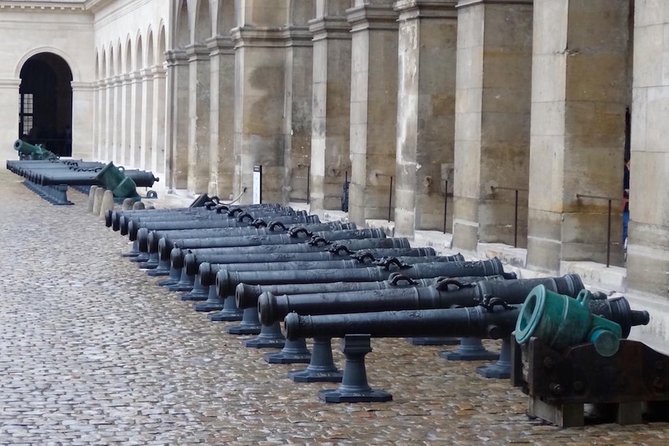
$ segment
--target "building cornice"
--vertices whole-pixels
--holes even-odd
[[[457,0],[399,0],[394,5],[394,10],[400,13],[399,20],[428,19],[436,19],[457,18],[456,6]]]
[[[347,20],[351,25],[351,32],[353,33],[365,30],[383,30],[396,31],[398,28],[398,13],[393,10],[392,6],[363,5],[346,10]]]
[[[527,5],[533,5],[533,0],[459,0],[455,8],[461,8],[485,4],[495,4],[510,5],[514,4]]]
[[[52,11],[56,12],[60,11],[67,12],[82,12],[86,11],[85,3],[80,1],[75,2],[73,1],[43,2],[37,1],[13,0],[11,1],[0,1],[0,10],[5,11],[9,11],[13,10],[20,11]]]
[[[351,27],[344,16],[340,17],[327,16],[325,17],[319,17],[308,22],[309,26],[309,30],[313,36],[313,41],[317,41],[326,39],[331,40],[351,40],[351,33],[350,35]]]

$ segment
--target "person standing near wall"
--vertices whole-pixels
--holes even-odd
[[[629,217],[629,197],[630,165],[630,160],[626,158],[624,166],[624,175],[623,182],[624,186],[623,197],[622,203],[623,201],[623,229],[622,240],[625,250],[627,246],[628,231]]]

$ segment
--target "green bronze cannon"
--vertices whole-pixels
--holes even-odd
[[[39,144],[35,145],[30,144],[20,139],[17,139],[14,144],[14,148],[19,154],[19,158],[23,160],[55,160],[59,157],[52,152],[46,149],[43,145]]]

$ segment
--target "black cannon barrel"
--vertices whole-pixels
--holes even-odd
[[[341,255],[327,251],[307,252],[281,252],[261,254],[223,254],[201,255],[193,252],[185,254],[183,263],[187,269],[192,270],[196,269],[199,264],[206,263],[215,268],[217,273],[219,267],[216,265],[238,264],[271,263],[280,263],[300,261],[321,261],[344,260],[352,258],[367,258],[372,261],[388,256],[403,256],[407,257],[432,256],[436,254],[433,248],[404,248],[402,249],[377,249],[363,250],[358,254],[345,254]]]
[[[137,211],[135,214],[128,214],[128,211],[112,211],[112,228],[116,230],[123,228],[127,232],[127,227],[130,221],[140,222],[145,221],[163,221],[195,219],[207,216],[215,216],[220,219],[231,219],[224,214],[217,213],[214,208],[204,207],[198,207],[196,208],[181,208],[166,212],[163,210],[157,210],[153,209]]]
[[[136,239],[137,231],[140,227],[145,227],[150,230],[192,229],[221,228],[231,227],[248,226],[257,219],[243,220],[244,214],[236,219],[222,218],[201,219],[193,220],[161,221],[134,222],[130,221],[127,226],[127,232],[131,241]],[[311,215],[299,214],[288,216],[271,216],[271,221],[278,221],[285,224],[312,224],[321,223],[317,215]],[[124,235],[123,225],[121,225],[121,234]]]
[[[223,220],[239,220],[243,215],[248,222],[258,218],[270,218],[273,216],[283,216],[306,215],[304,212],[297,212],[291,209],[267,208],[256,209],[237,215],[230,215],[226,212],[218,212],[218,207],[201,207],[190,209],[186,211],[154,213],[138,214],[124,214],[119,217],[121,229],[128,225],[130,221],[137,223],[144,223],[166,221],[177,221],[201,218],[215,218]]]
[[[43,185],[56,185],[60,184],[77,185],[96,185],[100,183],[96,176],[98,172],[88,171],[79,171],[72,169],[62,169],[64,170],[49,172],[46,171],[39,174],[37,182]],[[151,187],[159,180],[150,172],[134,169],[127,169],[122,172],[134,181],[137,187]]]
[[[584,287],[580,277],[573,273],[562,277],[507,280],[501,281],[497,280],[465,283],[455,289],[448,287],[453,281],[444,281],[437,286],[402,288],[336,293],[323,293],[275,296],[271,293],[263,293],[258,299],[258,310],[261,322],[267,325],[283,319],[288,313],[293,312],[306,315],[357,313],[421,309],[446,308],[454,306],[469,307],[477,305],[487,296],[500,298],[510,304],[521,304],[533,288],[542,283],[548,290],[575,297]]]
[[[347,253],[352,254],[360,250],[373,249],[401,249],[410,248],[410,241],[406,238],[376,238],[372,239],[354,239],[338,240],[332,244],[328,244],[328,241],[324,239],[318,239],[300,244],[288,245],[267,245],[243,247],[239,248],[221,247],[198,247],[194,246],[184,247],[183,250],[187,250],[197,255],[226,255],[249,254],[284,252],[333,252],[339,255],[343,255]],[[159,254],[165,258],[170,258],[171,252],[173,248],[168,248],[168,245],[163,243],[163,238],[159,242]],[[186,251],[181,251],[184,255]]]
[[[289,270],[285,271],[237,272],[222,270],[217,273],[216,284],[218,295],[224,297],[231,295],[238,283],[244,283],[262,285],[272,284],[346,282],[380,281],[388,279],[393,270],[383,267],[370,267],[345,270],[336,270],[320,269],[300,271]],[[457,277],[462,276],[485,276],[503,274],[503,264],[496,258],[471,262],[451,262],[420,264],[413,265],[401,270],[403,274],[411,278],[427,278],[441,276]]]
[[[139,251],[157,252],[159,240],[164,237],[168,241],[174,239],[187,239],[221,237],[236,237],[246,235],[268,235],[286,233],[295,228],[302,227],[309,232],[320,231],[354,230],[358,227],[353,223],[330,222],[302,225],[288,225],[278,222],[272,222],[266,227],[259,227],[249,226],[226,228],[212,228],[192,230],[156,231],[150,231],[145,228],[140,228],[137,234],[137,238],[139,245]]]
[[[324,293],[346,293],[350,292],[395,289],[409,287],[421,287],[434,286],[441,282],[451,282],[453,278],[440,277],[421,279],[411,279],[400,274],[391,275],[389,280],[369,282],[342,282],[274,285],[252,285],[244,283],[238,284],[235,289],[235,297],[238,308],[250,308],[258,305],[258,297],[265,292],[270,293],[276,296]],[[500,275],[486,276],[458,277],[457,280],[460,285],[484,280],[510,280]]]
[[[294,221],[298,223],[303,222],[318,223],[320,221],[309,221],[306,213],[301,211],[297,212],[286,210],[264,210],[260,209],[247,212],[234,217],[212,211],[207,212],[199,211],[188,214],[183,213],[167,214],[155,217],[129,216],[121,215],[120,220],[120,231],[122,235],[130,234],[131,240],[135,237],[138,229],[143,226],[150,230],[173,229],[192,229],[214,227],[224,227],[247,226],[257,219],[264,218],[275,220],[288,217],[295,218],[286,221],[290,222]]]
[[[164,270],[169,269],[171,279],[178,279],[181,275],[180,270],[183,266],[183,259],[187,251],[197,254],[210,255],[218,254],[227,255],[252,254],[322,252],[326,249],[331,252],[342,254],[355,252],[362,249],[375,248],[394,249],[411,248],[408,238],[377,238],[375,239],[358,239],[340,240],[330,246],[327,245],[327,241],[323,239],[318,239],[303,243],[283,245],[264,245],[239,247],[207,248],[176,248],[168,249],[164,239],[159,240],[159,267]],[[176,259],[178,266],[173,266]]]
[[[114,226],[114,230],[119,230],[120,226],[120,220],[121,216],[131,217],[136,216],[146,216],[151,215],[153,216],[184,213],[184,214],[193,213],[197,213],[203,211],[213,211],[219,213],[228,213],[228,206],[220,203],[215,196],[213,199],[205,195],[199,197],[188,207],[181,208],[143,209],[136,209],[125,210],[117,209],[108,211],[105,215],[105,222],[107,227]]]
[[[374,257],[363,256],[359,258],[324,260],[296,260],[276,261],[257,263],[218,263],[198,262],[193,254],[186,254],[184,258],[184,274],[189,275],[200,274],[200,279],[203,286],[214,285],[215,276],[220,270],[225,269],[229,271],[274,271],[328,269],[342,269],[363,268],[374,264]],[[460,260],[450,256],[439,257],[435,256],[425,257],[418,256],[410,257],[406,256],[397,258],[401,262],[408,264],[419,263],[422,259],[426,262],[451,262]]]
[[[260,236],[226,237],[221,237],[197,239],[172,240],[173,247],[185,248],[188,249],[206,247],[234,247],[263,245],[274,244],[300,244],[311,239],[304,237],[320,237],[328,241],[352,239],[385,238],[385,233],[382,229],[374,228],[368,229],[349,230],[333,231],[320,231],[316,232],[311,235],[298,231],[288,234],[280,234]],[[165,242],[169,245],[169,239]]]
[[[285,317],[284,327],[288,340],[306,337],[342,337],[348,334],[368,334],[374,337],[403,337],[416,336],[423,337],[432,336],[473,337],[498,339],[510,336],[515,327],[520,311],[520,305],[513,305],[505,307],[499,306],[488,308],[482,306],[461,308],[395,311],[330,315],[300,315],[292,312]],[[621,325],[623,333],[629,333],[631,326],[648,324],[649,318],[647,312],[630,310],[629,304],[623,297],[612,299],[599,299],[591,300],[590,309],[593,313],[607,318]]]

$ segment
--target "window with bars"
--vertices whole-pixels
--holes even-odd
[[[34,125],[34,98],[33,94],[29,93],[20,93],[19,128],[20,136],[25,135],[29,135]]]

